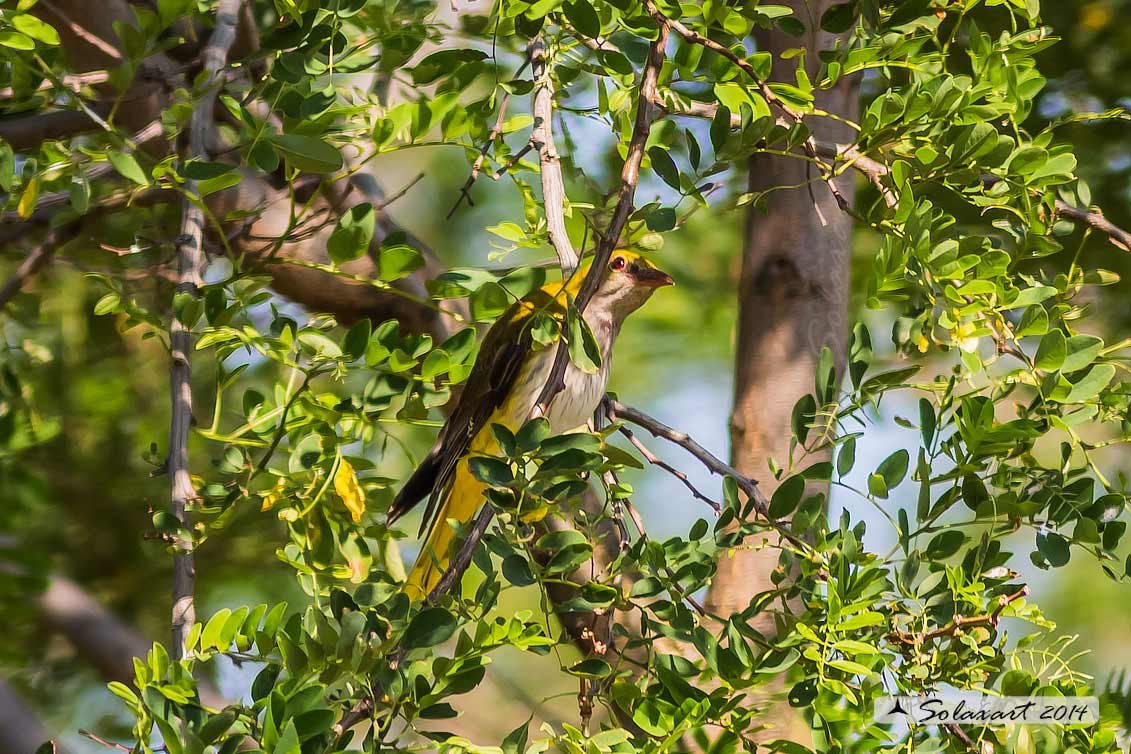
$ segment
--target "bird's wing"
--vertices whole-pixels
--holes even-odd
[[[530,350],[531,336],[531,314],[541,306],[555,306],[550,296],[535,291],[535,296],[513,304],[489,330],[481,345],[479,354],[456,406],[440,432],[435,444],[399,492],[388,512],[388,519],[391,523],[418,504],[425,496],[429,497],[421,527],[421,534],[431,526],[437,507],[453,477],[458,462],[467,452],[472,439],[487,426],[491,417],[508,396]]]

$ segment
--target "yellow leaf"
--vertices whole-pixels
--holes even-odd
[[[343,457],[340,461],[334,480],[335,490],[351,514],[354,523],[359,523],[365,508],[365,495],[358,482],[354,469]]]
[[[31,216],[34,210],[38,194],[39,179],[37,175],[29,181],[17,205],[17,211],[20,217],[25,219]]]

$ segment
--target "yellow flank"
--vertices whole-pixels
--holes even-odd
[[[472,521],[484,499],[485,485],[474,477],[469,468],[468,459],[472,454],[495,454],[499,448],[488,423],[488,428],[479,432],[469,447],[469,454],[459,461],[449,492],[441,503],[436,519],[409,575],[405,587],[406,593],[412,601],[421,601],[435,588],[449,564],[454,553],[456,533],[448,522],[452,519],[461,524]]]

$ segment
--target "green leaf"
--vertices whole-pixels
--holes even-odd
[[[967,535],[961,531],[951,529],[937,535],[929,542],[925,552],[926,557],[932,560],[942,560],[955,555],[968,539]]]
[[[551,551],[555,551],[578,545],[589,544],[584,535],[577,531],[572,529],[565,529],[548,533],[539,538],[536,544],[536,548],[540,550]]]
[[[903,481],[907,473],[909,462],[909,452],[905,449],[899,449],[891,454],[880,464],[875,472],[869,476],[868,483],[869,491],[874,495],[882,499],[886,499],[891,490]]]
[[[34,40],[26,35],[16,31],[8,30],[0,31],[0,45],[8,47],[13,49],[25,51],[30,51],[35,49],[35,44]]]
[[[1076,157],[1071,153],[1062,153],[1049,159],[1029,175],[1029,180],[1033,182],[1052,183],[1063,183],[1072,179],[1077,163]]]
[[[924,446],[928,448],[931,446],[936,428],[937,422],[936,416],[933,404],[926,398],[920,398],[919,405],[919,410],[920,428]]]
[[[289,162],[291,166],[303,172],[316,173],[329,173],[342,169],[343,161],[339,150],[316,136],[297,134],[271,134],[266,137]]]
[[[424,259],[420,251],[406,244],[393,241],[381,245],[378,258],[380,279],[384,281],[391,282],[407,276],[424,266]]]
[[[526,422],[516,435],[517,448],[524,453],[528,453],[538,448],[540,444],[550,436],[551,430],[549,421],[543,417],[536,417]]]
[[[823,30],[835,34],[842,34],[852,27],[855,21],[855,2],[848,2],[832,5],[826,9],[821,18],[820,25]]]
[[[299,738],[293,719],[288,719],[271,754],[301,754],[301,747]]]
[[[849,473],[855,464],[856,438],[850,438],[842,444],[837,456],[837,474],[842,477]]]
[[[358,258],[367,252],[374,235],[376,224],[376,214],[372,205],[366,202],[351,207],[341,216],[338,223],[327,242],[327,251],[331,260],[338,265]]]
[[[342,344],[342,351],[353,359],[359,359],[365,355],[372,333],[372,321],[365,317],[352,326],[343,339]]]
[[[457,49],[444,49],[429,55],[413,68],[411,74],[415,85],[422,85],[431,83],[444,74],[452,72],[461,65],[481,61],[487,57],[486,53],[480,50],[465,48]]]
[[[218,645],[220,637],[225,624],[230,616],[232,611],[227,608],[217,611],[210,619],[203,630],[200,647],[205,650],[212,649],[227,649]]]
[[[1065,565],[1069,562],[1071,555],[1069,543],[1064,537],[1054,532],[1036,534],[1036,545],[1040,553],[1048,563],[1054,567],[1060,567]]]
[[[675,210],[669,207],[660,207],[648,213],[645,217],[645,223],[648,229],[654,232],[660,233],[673,229],[676,225],[678,219]]]
[[[1053,371],[1059,369],[1067,354],[1066,340],[1063,333],[1059,330],[1051,330],[1043,336],[1037,350],[1034,360],[1035,367],[1048,371]]]
[[[591,3],[584,0],[578,0],[579,2],[565,3],[564,10],[566,17],[578,32],[592,39],[601,36],[601,23],[596,11]]]
[[[510,732],[502,742],[501,746],[503,754],[522,754],[526,751],[530,719],[527,722]]]
[[[810,428],[815,418],[817,408],[816,401],[811,394],[804,394],[795,404],[791,416],[791,430],[798,443],[804,444]]]
[[[222,163],[210,162],[194,159],[187,162],[181,167],[181,173],[186,179],[195,180],[205,180],[218,177],[225,174],[236,172],[236,166]]]
[[[817,400],[822,405],[828,405],[834,401],[837,387],[835,376],[835,361],[831,349],[827,346],[823,346],[819,354],[815,372],[815,383]]]
[[[976,474],[964,474],[961,488],[962,492],[963,500],[970,509],[976,511],[983,503],[990,501],[990,496],[982,480]]]
[[[342,353],[338,343],[321,331],[307,328],[300,332],[297,337],[297,341],[312,353],[332,359],[340,357]]]
[[[94,315],[100,316],[114,312],[118,310],[121,302],[119,294],[115,292],[104,294],[96,303],[93,310]]]
[[[149,180],[146,174],[132,154],[125,152],[108,152],[107,156],[110,162],[116,171],[124,177],[140,185],[147,185]]]
[[[584,678],[602,678],[608,676],[611,672],[611,667],[608,662],[599,658],[592,657],[581,661],[568,668],[566,672],[574,676]]]
[[[1092,399],[1108,386],[1116,374],[1116,366],[1109,364],[1097,364],[1082,378],[1074,384],[1068,394],[1064,399],[1063,403],[1080,403]]]
[[[1092,363],[1099,354],[1103,347],[1103,339],[1089,335],[1076,335],[1067,339],[1066,346],[1066,355],[1059,368],[1062,373],[1070,373],[1084,368]]]
[[[583,318],[577,314],[576,308],[571,305],[567,311],[568,344],[568,354],[573,364],[582,371],[589,374],[594,374],[599,371],[602,359],[600,349],[588,324]]]
[[[787,697],[788,703],[793,707],[798,708],[807,707],[816,699],[818,691],[815,680],[803,680],[794,685],[791,689]]]
[[[10,17],[9,21],[16,30],[49,46],[56,46],[60,44],[60,37],[55,28],[36,17],[28,14],[17,14]]]
[[[711,142],[716,155],[723,149],[729,136],[731,128],[731,112],[726,106],[720,105],[711,123],[709,133]]]
[[[535,579],[531,571],[530,566],[526,559],[520,555],[516,554],[511,554],[504,558],[501,567],[504,578],[513,585],[521,587],[535,583]]]
[[[481,456],[474,456],[468,460],[469,468],[475,478],[487,485],[498,487],[505,487],[515,480],[509,464],[497,458]]]
[[[482,285],[470,295],[470,309],[474,319],[480,321],[492,320],[504,313],[511,304],[513,299],[503,286],[496,282],[490,281]]]
[[[672,188],[678,191],[680,190],[680,175],[678,169],[667,150],[659,146],[653,146],[648,149],[648,154],[653,168],[665,183]]]
[[[1043,335],[1048,331],[1049,323],[1048,313],[1042,305],[1036,304],[1026,308],[1018,325],[1016,333],[1017,337],[1022,337],[1034,335]]]
[[[781,519],[791,514],[799,505],[805,489],[805,480],[803,476],[797,475],[788,478],[773,492],[769,506],[769,514],[772,519]]]
[[[404,641],[404,646],[408,649],[426,648],[438,645],[448,640],[454,633],[458,626],[456,617],[445,609],[437,607],[425,608],[413,618],[405,632]]]

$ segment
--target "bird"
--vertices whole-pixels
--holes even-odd
[[[497,423],[515,432],[529,420],[552,369],[557,349],[565,346],[560,339],[553,347],[535,348],[531,329],[541,311],[555,318],[564,330],[568,304],[576,297],[593,263],[590,258],[565,279],[544,285],[511,305],[488,329],[464,388],[430,450],[401,488],[386,514],[390,525],[427,498],[419,534],[426,539],[403,588],[412,601],[422,601],[433,591],[450,563],[457,535],[447,521],[467,522],[474,517],[485,499],[486,485],[474,477],[469,466],[470,456],[497,454],[498,445],[491,427]],[[563,378],[564,386],[544,410],[552,434],[562,434],[586,426],[605,395],[613,346],[624,320],[643,305],[658,288],[675,284],[672,278],[639,253],[619,248],[611,255],[596,290],[581,315],[590,328],[600,352],[600,366],[590,373],[569,360]]]

